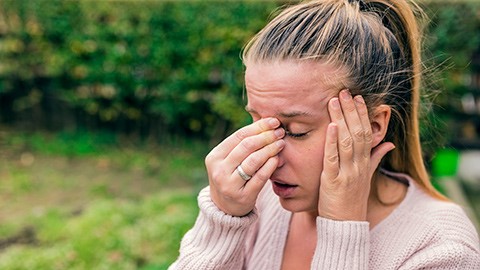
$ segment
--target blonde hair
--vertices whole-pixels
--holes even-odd
[[[420,100],[421,58],[420,46],[421,34],[415,15],[423,15],[418,5],[401,0],[325,0],[303,2],[285,9],[262,29],[246,46],[243,52],[244,64],[283,60],[304,60],[319,61],[339,66],[347,72],[344,87],[349,89],[353,95],[362,94],[368,107],[373,108],[383,103],[391,106],[392,114],[385,139],[394,143],[397,147],[383,159],[382,167],[388,170],[409,174],[426,192],[437,198],[444,198],[431,184],[423,159],[420,141],[418,115]]]

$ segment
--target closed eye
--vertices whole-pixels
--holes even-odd
[[[303,133],[292,133],[291,131],[285,130],[286,135],[293,138],[300,138],[305,136],[306,134],[307,136],[307,132]]]

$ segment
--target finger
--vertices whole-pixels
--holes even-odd
[[[322,176],[333,179],[339,174],[339,164],[338,141],[338,127],[336,123],[330,123],[327,127],[326,139],[324,152],[323,169]]]
[[[275,145],[271,144],[284,137],[285,133],[284,128],[277,128],[279,129],[266,131],[259,134],[248,137],[243,140],[238,144],[234,148],[228,155],[225,159],[226,164],[230,164],[235,167],[242,163],[245,163],[244,160],[255,152],[265,147],[270,146],[266,149],[273,151],[275,156],[280,149],[273,149]],[[251,166],[251,164],[245,164],[249,166],[242,165],[245,171],[250,174],[255,172],[259,167]],[[257,163],[257,160],[252,160],[248,163]],[[253,158],[260,158],[257,153]],[[266,158],[265,158],[260,165],[261,165],[265,162]],[[278,143],[282,144],[283,142]],[[276,145],[279,146],[284,146],[280,145]]]
[[[260,168],[266,163],[266,161],[275,156],[282,150],[285,145],[285,140],[278,140],[252,153],[241,162],[242,169],[249,175],[255,175]]]
[[[245,185],[245,191],[248,193],[258,194],[269,179],[278,166],[278,156],[273,156],[275,157],[270,157],[260,169],[253,175],[251,180]]]
[[[352,140],[353,146],[353,157],[354,161],[360,161],[365,160],[364,155],[365,143],[364,128],[358,112],[357,111],[357,107],[352,97],[350,92],[347,90],[342,90],[339,95],[343,114]]]
[[[353,153],[353,141],[345,121],[344,115],[340,106],[339,98],[332,98],[329,103],[329,111],[332,122],[337,124],[338,140],[338,153],[339,161],[345,164],[349,164],[352,159]]]
[[[367,108],[364,100],[362,96],[358,95],[354,97],[355,103],[359,117],[363,127],[364,133],[365,146],[363,150],[363,153],[364,157],[369,157],[371,152],[372,141],[373,141],[371,125],[369,117]]]
[[[386,142],[381,144],[374,148],[372,152],[370,157],[371,163],[370,167],[374,170],[378,167],[382,159],[386,154],[394,149],[395,149],[395,145],[390,142]],[[371,175],[373,175],[373,171],[369,173],[371,173]]]
[[[272,130],[280,126],[279,120],[275,118],[264,118],[266,119],[261,119],[253,123],[238,130],[228,137],[214,148],[211,153],[216,156],[220,158],[225,158],[240,142],[249,137],[255,135],[259,134],[268,130]]]

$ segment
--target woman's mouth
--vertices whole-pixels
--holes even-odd
[[[275,180],[271,180],[272,182],[272,188],[275,194],[278,196],[282,198],[288,198],[292,197],[295,190],[298,186],[299,185],[294,185],[285,183],[281,181]]]

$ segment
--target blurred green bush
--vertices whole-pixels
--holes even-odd
[[[19,124],[39,129],[88,128],[107,128],[120,133],[136,132],[146,134],[161,135],[166,133],[207,134],[222,133],[232,123],[244,123],[247,118],[243,111],[242,90],[242,66],[239,57],[241,47],[261,26],[275,6],[274,2],[220,2],[122,1],[2,1],[0,9],[0,84],[1,122]]]
[[[92,130],[105,129],[121,134],[160,138],[166,134],[220,138],[232,129],[248,122],[248,116],[243,110],[243,69],[239,56],[243,45],[264,25],[272,11],[283,3],[272,1],[71,1],[51,0],[23,1],[2,0],[0,8],[0,123],[28,129],[69,130],[86,129]],[[479,3],[436,4],[426,4],[426,9],[432,19],[429,29],[430,37],[427,41],[431,54],[427,65],[436,66],[447,61],[453,68],[442,71],[442,77],[448,79],[443,83],[451,89],[460,89],[464,84],[460,75],[466,70],[473,51],[479,48],[480,30]],[[448,102],[447,95],[440,102]]]

